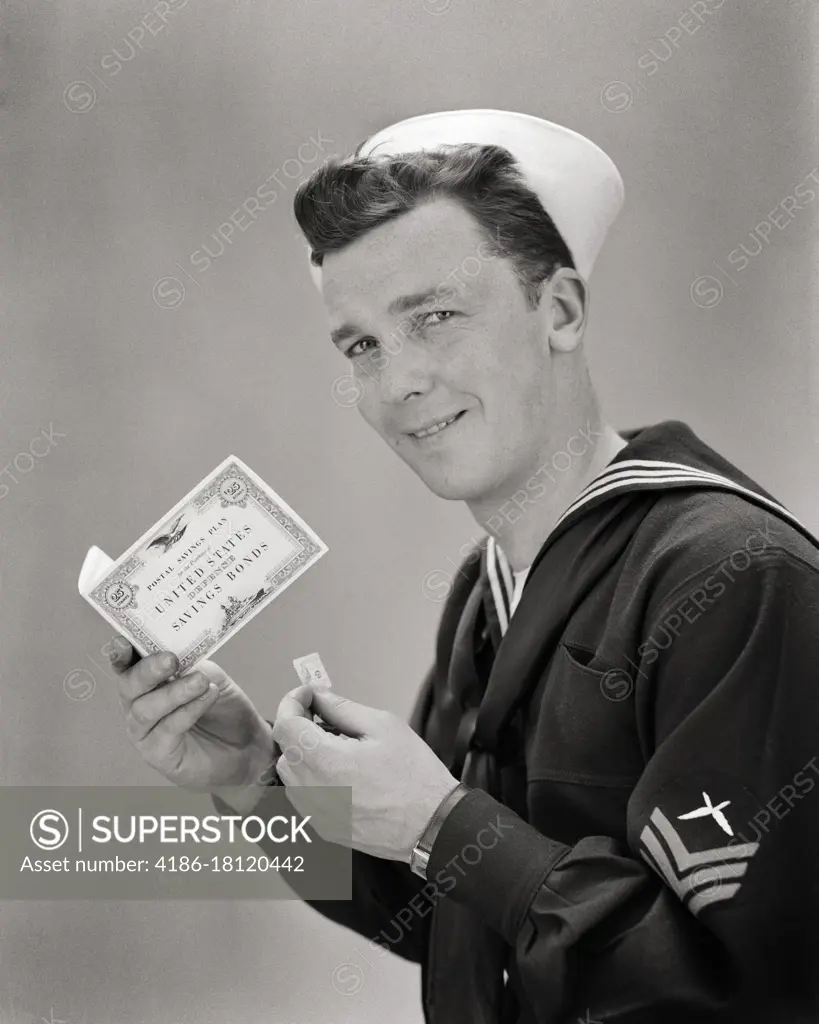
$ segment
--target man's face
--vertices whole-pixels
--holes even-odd
[[[554,383],[548,337],[550,291],[546,285],[539,309],[531,310],[509,260],[491,256],[477,222],[458,202],[438,198],[372,230],[343,249],[326,257],[322,269],[322,291],[336,345],[348,357],[361,389],[360,411],[365,419],[438,496],[466,501],[505,498],[538,467],[553,428],[550,418]],[[456,417],[452,423],[424,436],[426,429]]]

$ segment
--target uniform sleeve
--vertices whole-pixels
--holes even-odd
[[[427,874],[453,898],[477,912],[509,945],[512,965],[539,1022],[602,1021],[624,1024],[661,1024],[777,1022],[796,1024],[819,1020],[819,737],[819,571],[789,551],[771,549],[738,571],[698,568],[646,622],[639,666],[633,666],[635,711],[649,755],[628,807],[627,845],[603,835],[586,836],[571,847],[548,838],[548,826],[535,828],[481,790],[473,790],[447,815],[433,848]],[[477,837],[484,854],[470,867],[458,854]],[[674,611],[677,637],[666,646],[667,624]]]
[[[420,963],[425,962],[430,920],[429,914],[414,914],[409,922],[407,907],[415,907],[426,882],[411,871],[407,864],[379,858],[352,850],[352,896],[350,900],[307,900],[299,891],[300,875],[286,872],[283,876],[297,894],[324,916],[381,945],[405,959]],[[447,595],[436,635],[435,658],[423,681],[409,720],[412,730],[429,741],[429,723],[434,714],[435,698],[445,684],[453,641],[462,608],[480,570],[480,550],[467,554],[447,591]],[[222,814],[237,813],[216,794],[212,794],[213,802]],[[272,857],[279,852],[265,835],[257,845]],[[314,844],[327,843],[316,834],[312,840]],[[262,802],[250,813],[259,814],[264,802],[262,797]]]
[[[293,872],[285,872],[281,875],[302,900],[327,918],[356,932],[371,941],[378,941],[382,947],[410,961],[421,963],[424,959],[427,927],[408,927],[405,921],[395,917],[419,895],[424,881],[412,873],[408,865],[395,861],[383,859],[351,850],[351,898],[347,900],[308,899],[303,895],[302,876]],[[413,720],[423,720],[422,705],[428,698],[429,670],[413,713]],[[267,835],[263,835],[257,844],[271,859],[281,853]],[[237,813],[215,792],[212,799],[220,814]],[[314,832],[310,837],[313,847],[327,846],[328,842]],[[248,814],[264,816],[265,796]],[[274,813],[281,814],[278,804]]]
[[[327,918],[356,932],[369,941],[378,942],[380,946],[408,960],[419,963],[423,961],[427,931],[419,926],[408,928],[397,915],[419,894],[423,881],[411,872],[408,866],[398,862],[381,859],[351,850],[351,898],[347,900],[309,899],[302,894],[302,875],[292,872],[283,872],[280,876],[301,899]],[[265,835],[256,844],[272,859],[282,851]],[[212,800],[220,815],[237,814],[218,794],[211,794]],[[265,797],[248,814],[264,816]],[[312,832],[311,843],[314,848],[326,845],[327,841]],[[279,803],[270,813],[282,814]]]

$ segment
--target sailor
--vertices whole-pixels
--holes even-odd
[[[409,725],[390,714],[302,686],[286,696],[269,728],[276,774],[296,803],[302,785],[352,785],[353,900],[313,902],[318,911],[422,966],[424,1013],[429,1024],[597,1020],[624,1024],[819,1020],[819,827],[814,797],[819,729],[819,542],[780,502],[677,419],[617,431],[605,420],[584,353],[592,268],[623,201],[623,182],[612,160],[591,141],[560,125],[516,111],[462,110],[426,114],[391,125],[365,141],[351,157],[329,159],[299,188],[294,204],[334,343],[349,362],[348,383],[362,417],[436,496],[466,503],[484,536],[453,573],[424,579],[429,597],[444,598],[435,656]],[[345,734],[306,744],[298,760],[282,753],[314,728],[313,713]],[[132,697],[146,687],[136,665],[125,672]],[[252,754],[262,771],[264,727]]]

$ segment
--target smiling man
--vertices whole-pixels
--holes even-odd
[[[613,162],[592,142],[558,125],[519,113],[480,110],[435,113],[395,124],[363,143],[349,159],[328,161],[300,187],[294,203],[335,344],[347,360],[361,415],[434,494],[466,503],[487,536],[464,560],[447,593],[434,658],[411,721],[301,686],[283,698],[272,729],[225,673],[208,663],[196,674],[223,687],[198,701],[156,656],[121,669],[123,705],[137,749],[168,778],[213,787],[255,781],[272,762],[295,808],[305,807],[306,785],[352,786],[353,900],[313,903],[317,910],[422,967],[424,1013],[431,1024],[609,1021],[631,1024],[819,1020],[819,898],[817,805],[813,799],[819,731],[819,542],[772,496],[676,420],[618,432],[603,419],[583,350],[592,266],[623,201],[622,183]],[[331,821],[315,816],[323,841],[340,840]],[[312,719],[314,712],[342,734],[328,736]],[[572,453],[557,475],[556,453]]]
[[[505,217],[497,199],[485,203],[486,228],[455,198],[430,198],[399,218],[388,221],[323,259],[322,292],[334,328],[330,336],[351,362],[360,390],[359,410],[367,421],[439,497],[467,501],[478,522],[484,522],[548,461],[555,439],[568,437],[588,420],[599,422],[599,410],[588,382],[580,339],[586,312],[586,288],[557,232],[538,240],[542,265],[554,270],[549,285],[551,341],[544,345],[543,311],[531,302],[513,262],[482,250]],[[543,539],[542,511],[557,512],[562,498],[575,495],[578,483],[604,466],[626,442],[607,426],[576,471],[563,482],[563,493],[551,493],[507,553],[518,568],[530,564]],[[492,162],[499,169],[508,158],[498,151],[483,158],[483,173],[490,175]],[[474,152],[466,151],[459,160],[477,174]],[[453,276],[452,267],[465,269]]]

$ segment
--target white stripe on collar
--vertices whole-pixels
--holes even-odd
[[[487,558],[487,571],[494,603],[502,636],[508,627],[508,613],[504,587],[500,582],[498,566],[498,548],[494,536],[490,535],[488,541],[486,550]]]
[[[556,521],[553,530],[571,515],[599,496],[619,490],[656,489],[658,485],[697,482],[709,487],[732,491],[763,505],[794,525],[819,546],[819,542],[795,516],[779,503],[743,486],[722,475],[677,463],[657,460],[626,460],[609,465],[594,478]],[[487,569],[502,635],[505,631],[518,602],[514,601],[514,582],[508,585],[512,578],[508,559],[491,534],[487,544]],[[506,589],[501,585],[500,576],[507,585]]]
[[[505,586],[507,602],[507,606],[511,609],[511,605],[515,587],[512,570],[506,555],[501,546],[496,543],[495,548],[497,560],[500,571],[501,578]]]
[[[628,489],[639,489],[641,485],[650,487],[659,484],[699,481],[710,486],[735,492],[771,509],[797,527],[810,537],[810,531],[781,504],[741,485],[724,476],[676,463],[651,460],[629,460],[610,465],[586,487],[555,523],[555,529],[570,515],[596,497],[622,487]]]

